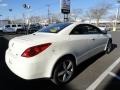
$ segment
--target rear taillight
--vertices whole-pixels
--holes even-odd
[[[44,44],[31,47],[27,49],[23,52],[21,56],[24,57],[28,57],[26,58],[32,57],[40,53],[46,49],[51,45],[51,43],[48,43]]]

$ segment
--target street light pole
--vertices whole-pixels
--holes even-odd
[[[12,24],[13,24],[12,20],[9,16],[10,22]],[[9,9],[10,14],[13,10],[14,9]]]
[[[0,15],[0,26],[2,26],[2,15]]]
[[[29,17],[29,13],[28,12],[27,22],[28,26],[27,31],[27,35],[30,27]],[[23,8],[26,8],[24,9],[28,10],[32,7],[31,6],[27,4],[23,4]]]
[[[117,0],[118,5],[116,14],[115,23],[113,30],[114,31],[116,31],[117,27],[117,23],[119,15],[120,5],[120,0]]]
[[[50,5],[47,5],[48,9],[48,24],[50,24]]]

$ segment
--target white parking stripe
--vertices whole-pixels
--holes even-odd
[[[110,71],[111,73],[112,69],[116,67],[116,64],[117,66],[120,62],[120,57],[107,69],[94,81],[86,90],[95,90],[96,88],[104,79],[109,73]]]
[[[113,72],[109,72],[109,76],[110,75],[114,77],[119,80],[120,80],[120,77],[114,73]]]

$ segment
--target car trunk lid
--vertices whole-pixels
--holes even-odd
[[[50,39],[52,36],[50,35],[36,34],[37,35],[30,34],[32,35],[28,35],[12,38],[14,39],[10,40],[9,45],[9,50],[10,50],[12,54],[19,56],[21,56],[21,55],[27,48],[38,45],[51,42]]]

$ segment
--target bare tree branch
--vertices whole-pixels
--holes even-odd
[[[88,20],[95,19],[96,20],[96,24],[98,27],[99,23],[99,20],[108,14],[108,12],[111,8],[112,6],[110,4],[102,3],[98,5],[94,7],[93,7],[86,12],[87,19],[88,18],[90,19]]]

